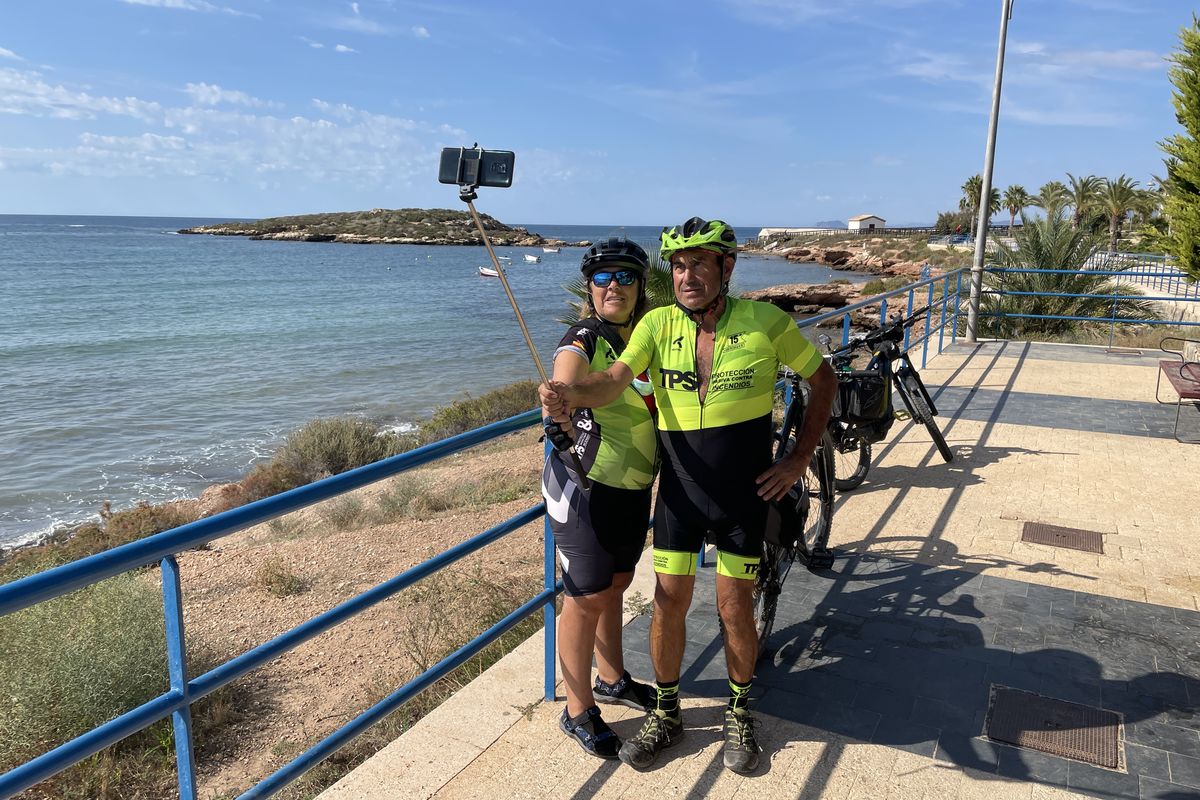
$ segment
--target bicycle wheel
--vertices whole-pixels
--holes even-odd
[[[810,463],[807,475],[807,499],[808,505],[805,529],[798,543],[801,554],[805,559],[807,568],[812,572],[831,568],[833,564],[833,552],[828,546],[833,521],[835,477],[832,440],[826,430]]]
[[[833,472],[835,488],[839,491],[850,491],[860,486],[868,473],[872,456],[871,444],[855,438],[845,438],[835,444],[832,451],[834,468]]]
[[[924,391],[915,375],[909,373],[901,376],[902,396],[907,395],[907,402],[912,412],[913,416],[925,426],[945,462],[950,463],[953,459],[953,453],[948,446],[943,435],[937,425],[930,407],[926,400]]]
[[[793,562],[794,550],[764,543],[762,556],[753,591],[753,610],[758,638],[758,658],[762,657],[766,651],[767,643],[774,626],[779,594]]]

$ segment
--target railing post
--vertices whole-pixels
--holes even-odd
[[[955,303],[953,315],[952,330],[952,344],[956,343],[957,337],[957,327],[959,318],[961,299],[962,270],[960,269],[957,274],[955,294]]]
[[[556,698],[556,597],[552,595],[543,608],[544,626],[544,699],[548,702],[553,702]],[[555,551],[554,538],[548,510],[543,520],[544,530],[544,588],[550,590],[556,588]],[[545,455],[549,457],[552,447],[548,437],[544,448]]]
[[[880,308],[880,316],[879,323],[880,327],[886,324],[887,310],[887,297],[881,299]]]
[[[943,351],[944,341],[944,332],[946,324],[947,310],[947,305],[949,301],[949,277],[948,275],[943,278],[941,310],[939,329],[939,336],[938,355]]]
[[[844,315],[842,329],[842,339],[841,344],[844,346],[848,344],[850,332],[851,320],[851,315],[848,313]]]
[[[928,295],[927,310],[925,316],[925,320],[924,333],[922,345],[922,361],[921,366],[923,370],[926,367],[928,347],[931,330],[931,323],[930,319],[932,312],[932,306],[934,299],[934,283],[928,283]]]
[[[196,796],[192,734],[183,616],[178,564],[174,556],[170,555],[160,561],[169,678],[171,690],[182,695],[185,702],[172,716],[178,776],[178,789],[180,800],[195,800]]]
[[[911,315],[913,310],[915,290],[910,288],[908,292],[906,311],[905,315],[906,317]],[[906,327],[904,331],[903,349],[906,353],[909,347],[911,328]]]

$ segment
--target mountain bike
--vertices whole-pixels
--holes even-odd
[[[765,652],[766,643],[774,626],[779,594],[793,563],[798,560],[813,572],[832,568],[834,555],[828,545],[834,509],[833,444],[826,432],[810,460],[809,468],[784,499],[772,504],[760,563],[753,591],[753,610],[758,635],[759,657]],[[807,388],[793,372],[790,377],[791,398],[785,409],[782,425],[775,436],[775,458],[780,459],[794,447],[807,404]]]
[[[860,486],[870,469],[872,444],[882,440],[897,417],[891,406],[891,388],[899,394],[909,416],[925,426],[946,463],[953,461],[953,454],[933,418],[938,415],[936,406],[902,345],[906,330],[912,327],[929,311],[928,307],[883,326],[877,330],[853,335],[843,347],[833,350],[828,336],[822,335],[817,339],[830,351],[827,355],[839,378],[839,391],[829,429],[833,447],[835,485],[839,491],[848,491]],[[861,350],[872,352],[871,359],[864,370],[854,370],[851,365],[855,353]]]

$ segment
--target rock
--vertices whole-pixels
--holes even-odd
[[[210,486],[203,491],[195,502],[199,516],[210,516],[238,506],[242,503],[241,493],[243,488],[237,482]]]
[[[742,298],[769,302],[786,310],[802,306],[841,308],[850,303],[853,298],[857,298],[860,293],[857,287],[843,284],[828,284],[814,285],[792,284],[771,287],[744,293]]]

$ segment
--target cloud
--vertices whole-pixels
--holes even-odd
[[[1014,48],[1013,67],[1021,72],[1042,77],[1059,77],[1072,80],[1091,78],[1113,79],[1124,73],[1144,72],[1165,69],[1164,55],[1148,50],[1120,49],[1116,50],[1082,49],[1054,49],[1041,42],[1018,43]]]
[[[347,46],[342,44],[337,44],[334,48],[336,52],[341,53],[354,53],[359,52],[353,48]]]
[[[45,82],[37,72],[0,68],[0,113],[67,119],[93,119],[103,115],[130,117],[151,122],[159,117],[162,111],[158,103],[143,101],[133,97],[119,98],[93,95]]]
[[[959,5],[958,0],[858,0],[854,3],[848,3],[843,0],[722,0],[734,15],[746,21],[781,28],[791,28],[814,20],[835,19],[839,22],[871,22],[871,14],[863,14],[872,6],[898,8],[909,8],[932,3],[955,6]]]
[[[358,2],[351,2],[351,9],[355,15],[360,15],[360,8]]]
[[[14,52],[0,46],[0,58],[4,58],[19,61],[24,61],[24,59],[19,56]]]
[[[319,42],[310,39],[304,36],[298,36],[299,40],[307,44],[312,48],[317,49],[321,49],[325,47],[325,45]]]
[[[366,18],[356,13],[354,16],[341,16],[332,20],[329,25],[336,29],[350,32],[377,35],[391,35],[395,34],[395,29],[391,27]]]
[[[257,14],[240,11],[232,8],[214,5],[206,0],[122,0],[120,1],[130,5],[202,12],[218,12],[238,16],[258,18]]]
[[[185,91],[192,97],[193,103],[203,106],[214,106],[222,104],[238,105],[259,108],[271,106],[272,104],[252,96],[242,91],[224,89],[218,86],[201,82],[197,84],[193,83],[186,84]]]
[[[430,34],[427,28],[423,26],[413,26],[411,30],[414,35],[418,38],[430,38]]]
[[[286,117],[270,111],[281,104],[210,84],[191,84],[179,94],[188,102],[170,107],[132,97],[105,97],[46,82],[37,72],[0,68],[0,113],[56,118],[63,121],[58,131],[76,130],[76,140],[67,146],[14,147],[0,142],[0,160],[7,171],[114,178],[184,178],[226,182],[256,179],[310,184],[315,180],[342,184],[355,191],[368,191],[416,180],[426,180],[435,173],[439,149],[446,141],[470,141],[467,132],[449,125],[370,112],[344,104],[313,100],[311,111]]]

